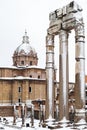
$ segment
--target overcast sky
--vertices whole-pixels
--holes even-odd
[[[35,48],[38,54],[39,60],[39,65],[43,67],[45,67],[45,56],[46,58],[45,51],[45,41],[47,30],[47,29],[49,26],[49,13],[55,10],[56,9],[61,8],[71,2],[73,0],[0,0],[0,46],[0,66],[11,66],[12,64],[12,56],[14,51],[22,42],[22,36],[24,35],[25,29],[26,29],[29,36],[29,40],[31,45]],[[76,1],[83,9],[83,16],[85,25],[85,29],[86,43],[87,44],[87,5],[87,0],[76,0]],[[58,69],[58,53],[55,53],[55,63]],[[54,50],[58,50],[58,40],[55,40],[55,45],[56,49]],[[70,51],[71,59],[74,59],[72,58],[74,54],[71,52],[75,52],[74,51]],[[72,44],[70,46],[72,49],[74,45]],[[86,59],[86,67],[87,65],[87,58]],[[73,69],[71,68],[73,65],[70,68],[71,71]],[[87,51],[87,46],[86,44],[86,49]],[[86,75],[87,73],[87,68],[86,70]],[[87,53],[86,56],[87,57]],[[71,63],[73,64],[73,62]],[[72,82],[72,79],[71,80]]]

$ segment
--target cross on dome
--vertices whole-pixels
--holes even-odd
[[[27,36],[27,32],[25,28],[25,36],[24,34],[22,43],[29,43],[29,37]]]
[[[27,36],[27,30],[25,28],[25,36]]]

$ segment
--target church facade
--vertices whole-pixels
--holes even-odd
[[[0,115],[9,115],[9,113],[8,112],[3,114],[2,108],[4,107],[3,111],[8,105],[8,107],[12,106],[10,107],[14,106],[15,103],[17,107],[18,106],[23,103],[27,104],[26,103],[31,101],[40,99],[44,100],[46,96],[46,74],[45,69],[38,66],[38,57],[36,52],[34,48],[32,48],[29,42],[29,36],[28,38],[27,33],[25,30],[25,34],[23,37],[22,44],[18,46],[14,52],[13,57],[13,66],[9,67],[0,67],[0,107],[1,105],[0,109],[1,111]]]

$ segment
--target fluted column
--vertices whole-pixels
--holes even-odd
[[[60,120],[64,118],[68,119],[68,33],[66,31],[62,30],[61,30],[59,34],[59,42],[60,40],[59,47],[59,52],[60,50],[59,57],[59,91],[60,89],[59,94],[59,118]]]
[[[75,99],[76,109],[80,109],[84,108],[85,104],[85,43],[84,28],[84,24],[82,23],[83,24],[78,24],[75,29],[75,39],[76,43],[75,45],[76,53],[75,57],[76,61],[76,65],[75,76]]]
[[[54,36],[52,35],[47,35],[46,40],[46,78],[47,86],[47,90],[46,93],[47,91],[46,98],[46,118],[49,119],[54,118]]]

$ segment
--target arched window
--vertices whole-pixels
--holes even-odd
[[[31,78],[32,78],[32,75],[28,76]]]
[[[38,75],[38,79],[40,79],[40,75]]]

